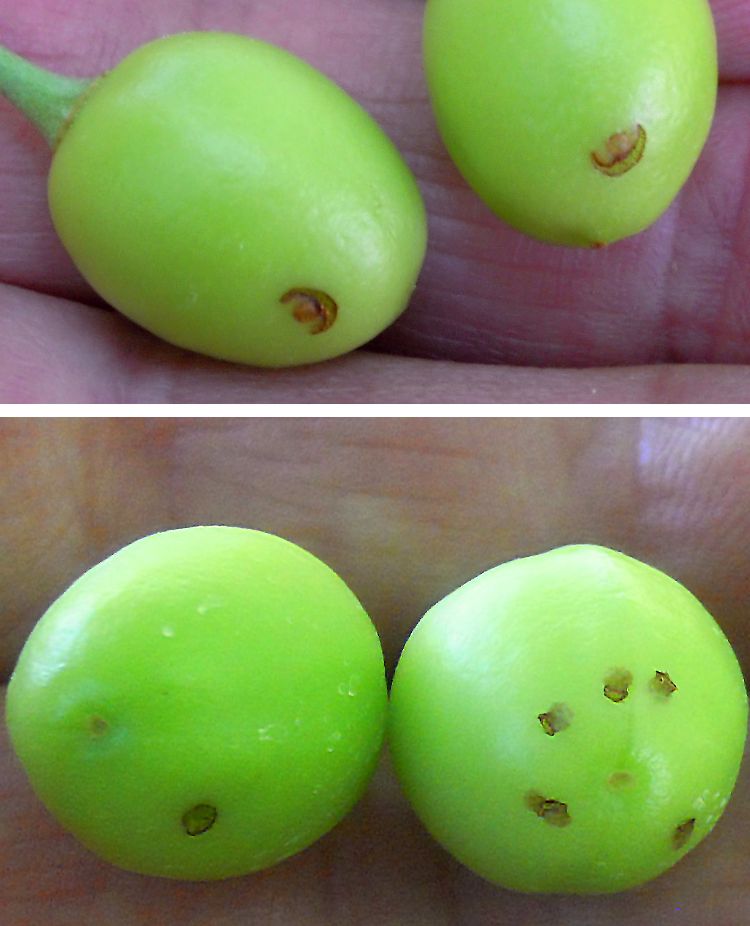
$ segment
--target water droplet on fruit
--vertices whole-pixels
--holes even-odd
[[[207,597],[197,605],[196,611],[200,616],[207,614],[209,611],[214,610],[223,606],[223,601],[219,596],[213,595]]]
[[[173,628],[168,626],[162,627],[162,635],[167,638],[171,638],[174,637],[175,633]]]
[[[358,693],[359,677],[355,675],[350,677],[349,681],[340,683],[337,688],[338,693],[343,696],[355,697]]]
[[[282,742],[287,738],[288,734],[287,728],[280,724],[272,723],[258,729],[258,737],[260,741],[267,742]]]

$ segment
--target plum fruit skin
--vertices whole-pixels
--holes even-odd
[[[349,352],[377,336],[403,312],[412,296],[426,251],[426,212],[415,179],[391,141],[363,108],[327,77],[285,50],[244,36],[209,32],[172,35],[138,48],[95,83],[78,106],[55,152],[48,184],[50,211],[59,236],[83,276],[106,301],[138,324],[171,343],[217,358],[265,367],[286,367],[318,362]],[[336,309],[324,318],[304,294],[323,294]]]
[[[599,247],[638,233],[655,222],[667,209],[689,177],[706,142],[715,110],[718,79],[716,31],[707,0],[541,0],[532,4],[524,0],[428,0],[424,30],[424,50],[427,78],[438,125],[451,156],[469,184],[498,215],[521,232],[548,242],[577,247]],[[641,159],[625,172],[611,176],[596,167],[594,156],[607,161],[609,141],[640,126],[646,139]]]
[[[414,629],[401,655],[392,686],[389,730],[391,754],[404,791],[430,833],[459,860],[490,881],[524,892],[604,893],[624,890],[649,880],[669,868],[711,831],[727,804],[739,771],[747,729],[747,695],[735,653],[712,617],[685,588],[661,572],[620,553],[582,544],[506,563],[474,579],[437,603]],[[657,675],[667,674],[676,691]]]
[[[305,848],[333,827],[360,798],[375,768],[385,729],[387,698],[382,652],[377,632],[355,596],[336,574],[310,553],[274,535],[239,528],[201,527],[159,533],[134,542],[84,574],[48,610],[31,633],[12,676],[7,695],[7,720],[12,743],[39,797],[64,826],[101,857],[121,867],[145,874],[192,880],[215,880],[262,869]]]

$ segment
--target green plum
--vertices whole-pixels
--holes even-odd
[[[413,807],[433,836],[460,861],[493,883],[524,892],[603,893],[620,891],[647,881],[668,869],[709,833],[725,809],[736,781],[747,731],[748,709],[743,676],[732,648],[713,618],[685,588],[661,572],[620,553],[582,544],[506,563],[472,580],[433,606],[411,634],[397,667],[391,693],[390,745],[398,776]]]
[[[427,0],[424,38],[427,76],[437,120],[447,148],[467,181],[496,213],[515,228],[541,240],[569,246],[600,247],[644,230],[662,215],[687,180],[709,135],[717,97],[717,48],[714,24],[708,0],[502,0]]]
[[[384,330],[407,308],[426,250],[426,211],[414,177],[389,139],[369,115],[339,87],[309,65],[278,47],[237,35],[204,32],[172,35],[139,48],[106,74],[90,83],[63,79],[34,68],[4,50],[0,53],[0,88],[35,120],[55,148],[49,180],[49,205],[57,233],[82,274],[103,298],[131,319],[171,343],[218,358],[269,367],[292,366],[326,360],[357,348]]]
[[[151,875],[198,880],[220,879],[265,868],[305,848],[331,829],[360,798],[376,766],[385,728],[387,701],[383,656],[376,629],[347,585],[316,557],[279,537],[245,528],[198,527],[155,534],[131,544],[84,574],[52,605],[33,630],[18,660],[7,693],[7,722],[13,745],[37,794],[62,825],[103,858],[126,869]]]

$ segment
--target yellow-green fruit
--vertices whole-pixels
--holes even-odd
[[[264,366],[289,366],[320,361],[351,351],[379,334],[405,309],[413,291],[426,248],[426,219],[419,190],[406,164],[374,120],[339,87],[304,62],[279,48],[239,36],[217,33],[189,33],[164,38],[141,47],[95,83],[74,116],[57,149],[49,180],[49,200],[54,224],[67,250],[92,287],[124,314],[169,342],[215,357]]]
[[[390,748],[405,793],[430,832],[458,859],[484,877],[507,888],[530,892],[599,893],[621,891],[642,883],[667,870],[709,834],[726,807],[737,778],[747,732],[748,703],[742,674],[733,650],[714,619],[685,588],[661,572],[620,553],[582,544],[503,564],[470,581],[435,605],[416,626],[401,655],[391,691]]]
[[[198,527],[155,534],[131,544],[84,574],[49,609],[28,638],[8,687],[7,720],[12,742],[39,796],[54,815],[88,847],[116,865],[145,874],[200,880],[225,878],[267,867],[311,844],[335,825],[361,796],[373,772],[381,747],[387,703],[383,658],[377,632],[352,592],[334,572],[312,555],[277,536],[240,528]]]
[[[663,214],[688,178],[707,139],[715,108],[717,88],[717,48],[713,19],[707,0],[460,0],[428,0],[425,24],[425,57],[428,81],[439,127],[449,151],[468,182],[498,215],[517,229],[540,239],[569,246],[598,247],[642,231]]]

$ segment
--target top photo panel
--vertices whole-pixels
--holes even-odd
[[[750,0],[248,0],[0,1],[0,403],[750,403]]]

